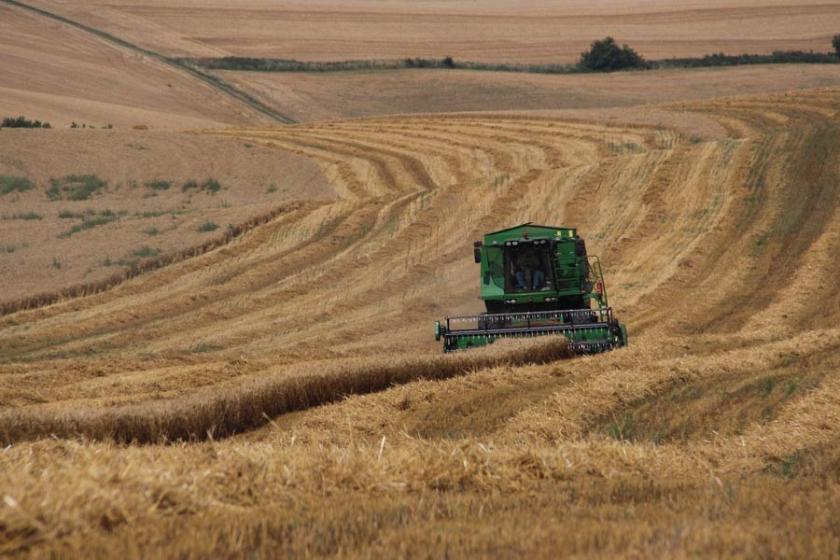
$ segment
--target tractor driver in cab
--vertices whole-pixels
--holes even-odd
[[[542,289],[545,284],[545,273],[542,268],[542,264],[536,248],[528,248],[521,251],[514,259],[514,286],[518,289],[536,291]]]

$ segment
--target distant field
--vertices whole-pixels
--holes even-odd
[[[217,91],[180,71],[126,49],[115,46],[87,33],[0,2],[0,77],[0,112],[5,116],[23,114],[51,122],[55,126],[67,127],[74,121],[99,128],[109,124],[122,128],[142,125],[154,128],[184,128],[266,121],[254,111],[231,100]]]
[[[95,130],[3,130],[0,134],[0,190],[14,178],[29,182],[29,190],[14,190],[0,196],[0,304],[23,297],[53,292],[81,283],[94,283],[149,260],[164,256],[224,235],[230,225],[234,226],[293,201],[322,201],[335,197],[318,167],[308,159],[249,143],[181,133]]]
[[[766,66],[572,75],[549,75],[457,70],[433,70],[419,69],[378,72],[372,71],[317,73],[218,72],[225,80],[238,86],[299,121],[327,120],[392,114],[473,111],[563,110],[637,106],[665,102],[840,85],[840,65],[767,65]]]
[[[514,3],[494,0],[478,4],[465,0],[436,0],[425,2],[350,0],[287,1],[247,0],[232,7],[226,2],[99,0],[69,3],[52,0],[39,0],[35,3],[75,17],[171,55],[211,56],[236,55],[321,60],[415,56],[438,57],[448,55],[472,60],[506,62],[572,62],[591,41],[609,34],[630,43],[648,57],[690,56],[719,51],[768,53],[778,49],[830,50],[830,37],[837,32],[840,5],[797,0],[783,4],[769,0],[719,0],[708,2],[654,0],[643,4],[622,0],[600,2],[529,0]]]

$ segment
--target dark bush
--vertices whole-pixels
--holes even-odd
[[[838,34],[833,36],[832,41],[832,45],[834,49],[835,53],[838,58],[840,58],[840,34]]]
[[[446,56],[443,60],[441,65],[445,68],[449,68],[450,69],[455,68],[455,64],[454,59],[450,56]]]
[[[14,192],[22,192],[30,190],[35,186],[28,178],[20,176],[14,176],[0,175],[0,196],[2,196]]]
[[[0,128],[51,128],[50,123],[43,123],[39,120],[30,120],[22,116],[17,117],[5,117],[0,124]]]
[[[594,41],[591,45],[590,50],[581,54],[579,66],[588,70],[606,72],[634,68],[646,68],[647,64],[642,57],[626,44],[620,47],[611,36],[602,40]]]
[[[68,175],[61,178],[54,178],[50,179],[50,185],[47,191],[47,195],[50,200],[88,200],[94,194],[106,187],[108,183],[95,175]]]
[[[157,179],[155,180],[147,181],[145,184],[146,187],[155,190],[167,190],[171,187],[172,183],[171,181]]]
[[[206,221],[198,227],[198,232],[211,232],[216,230],[219,226],[215,223],[211,221]]]

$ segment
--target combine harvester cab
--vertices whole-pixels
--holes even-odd
[[[585,244],[574,229],[526,224],[486,234],[483,241],[474,242],[475,262],[480,264],[481,296],[488,311],[476,316],[448,317],[442,322],[435,322],[435,339],[443,341],[445,352],[487,345],[500,338],[564,335],[575,353],[594,353],[610,350],[627,344],[626,328],[615,318],[609,305],[600,260],[587,256]]]

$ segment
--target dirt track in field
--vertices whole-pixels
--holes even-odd
[[[284,215],[217,250],[132,280],[102,294],[0,318],[0,427],[11,448],[0,455],[3,490],[17,506],[3,509],[9,549],[64,552],[225,554],[242,548],[316,554],[395,554],[401,551],[533,554],[561,547],[570,553],[649,555],[718,554],[824,556],[837,553],[837,442],[840,297],[837,293],[839,90],[831,89],[676,103],[657,109],[689,121],[713,122],[720,132],[705,141],[674,128],[613,124],[528,115],[437,115],[211,131],[216,135],[308,156],[319,165],[341,199]],[[436,355],[431,322],[444,315],[480,311],[470,245],[483,232],[524,221],[575,225],[604,262],[611,301],[630,330],[631,346],[613,353],[537,366],[504,363],[452,380],[422,381],[327,406],[265,420],[264,428],[228,440],[176,445],[128,446],[62,440],[17,444],[39,420],[63,434],[103,435],[84,423],[119,414],[138,425],[157,422],[168,407],[188,402],[177,414],[204,415],[214,395],[229,399],[226,423],[251,406],[247,389],[262,381],[317,377],[332,371],[382,371]]]

